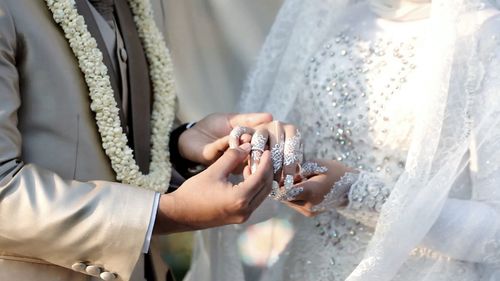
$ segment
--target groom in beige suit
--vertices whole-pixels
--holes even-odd
[[[269,193],[272,179],[269,158],[263,157],[260,170],[234,189],[227,181],[227,175],[247,158],[248,148],[226,150],[227,142],[221,141],[237,125],[254,126],[271,121],[271,116],[264,114],[230,115],[216,114],[203,119],[193,127],[182,126],[172,132],[170,147],[172,161],[178,172],[174,171],[170,185],[179,188],[170,194],[160,194],[117,182],[109,159],[102,148],[101,140],[90,105],[89,91],[77,61],[61,29],[54,21],[45,0],[0,0],[0,281],[58,280],[168,280],[168,268],[162,263],[155,246],[155,235],[243,222]],[[127,0],[76,0],[76,5],[103,55],[120,113],[120,120],[141,171],[147,173],[150,160],[150,139],[151,89],[147,63]],[[189,176],[188,169],[198,163],[210,167],[185,182],[178,173]]]

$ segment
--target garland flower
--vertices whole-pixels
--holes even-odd
[[[94,112],[104,151],[109,158],[117,180],[121,182],[164,193],[168,189],[171,173],[171,164],[169,160],[168,141],[174,118],[176,97],[172,61],[164,40],[154,21],[150,4],[148,0],[129,0],[135,23],[144,48],[149,65],[149,71],[152,82],[154,100],[152,114],[152,134],[151,139],[152,145],[150,169],[150,173],[146,175],[142,174],[133,156],[133,150],[129,147],[119,119],[119,110],[113,94],[107,68],[103,61],[103,55],[97,46],[96,40],[92,37],[86,26],[83,16],[79,15],[74,0],[46,0],[49,9],[52,13],[56,23],[60,25],[69,44],[78,61],[88,87],[91,100],[90,108]]]

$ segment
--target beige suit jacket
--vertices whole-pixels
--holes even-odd
[[[114,182],[114,175],[109,160],[101,147],[100,139],[89,104],[88,90],[75,58],[59,26],[55,24],[43,0],[0,0],[0,281],[86,280],[94,280],[85,270],[93,271],[87,266],[96,266],[100,270],[114,273],[118,280],[130,280],[136,263],[142,256],[142,249],[152,210],[154,193]],[[157,266],[159,280],[164,280],[166,268]],[[142,280],[139,275],[132,280]],[[153,259],[160,260],[156,254]]]

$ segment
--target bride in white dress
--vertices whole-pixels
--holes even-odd
[[[494,2],[475,0],[355,0],[287,0],[282,8],[251,77],[242,104],[243,111],[270,111],[276,118],[296,125],[301,130],[306,159],[316,159],[330,170],[325,174],[311,177],[296,185],[305,191],[286,204],[306,214],[320,213],[311,219],[297,213],[292,219],[296,233],[274,265],[264,271],[261,280],[271,281],[290,280],[411,280],[500,280],[500,16]],[[239,230],[233,226],[206,232],[200,240],[190,276],[205,276],[204,280],[245,280],[241,265],[236,262],[235,238]],[[260,217],[280,216],[285,211],[264,207]]]

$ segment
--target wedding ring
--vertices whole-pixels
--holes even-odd
[[[275,174],[281,169],[283,165],[284,153],[284,136],[282,136],[281,140],[277,143],[271,148],[271,156],[273,167],[273,173]]]
[[[261,157],[265,149],[265,148],[267,141],[267,134],[263,131],[257,131],[253,136],[251,142],[252,147],[251,150],[250,164],[251,174],[255,173],[260,162]]]
[[[259,131],[260,132],[255,133],[251,140],[252,150],[255,150],[259,151],[264,152],[266,143],[267,143],[267,137]]]

